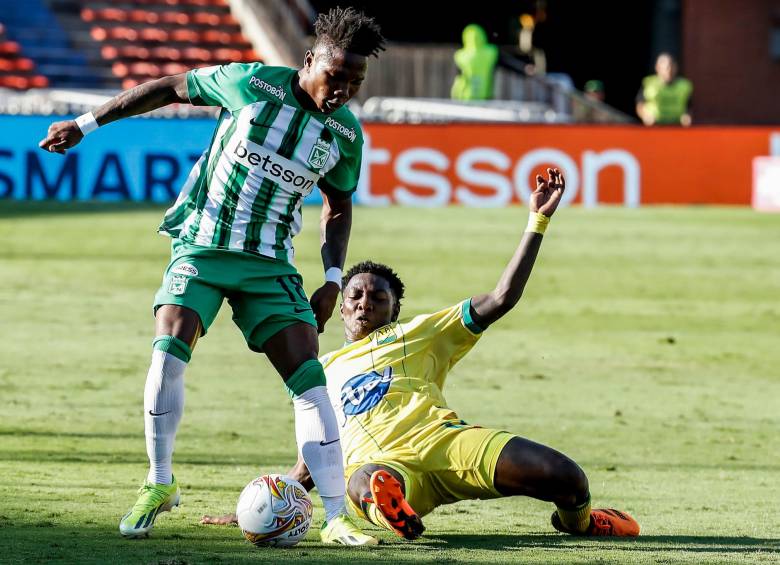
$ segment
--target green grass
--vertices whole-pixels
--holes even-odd
[[[315,531],[294,550],[257,549],[243,542],[237,529],[199,526],[201,513],[230,511],[243,484],[261,472],[284,472],[296,459],[290,402],[266,359],[248,351],[226,308],[198,348],[187,376],[186,410],[177,441],[175,469],[183,490],[183,507],[161,517],[150,540],[126,541],[117,534],[118,519],[132,502],[147,469],[143,435],[142,394],[152,334],[151,302],[167,260],[168,241],[154,234],[162,209],[144,207],[1,203],[0,220],[0,562],[124,563],[379,562],[767,563],[780,561],[780,514],[777,510],[777,481],[780,471],[780,266],[780,218],[743,209],[681,208],[562,210],[554,220],[525,295],[517,309],[494,326],[450,375],[446,393],[451,404],[467,421],[510,430],[565,451],[587,470],[595,505],[612,505],[635,514],[644,530],[637,541],[580,540],[554,533],[549,526],[550,505],[524,498],[466,502],[440,509],[426,519],[428,537],[408,544],[372,528],[387,544],[369,550],[322,547]],[[492,288],[521,234],[527,214],[522,210],[417,209],[357,209],[349,260],[369,257],[394,264],[408,285],[405,315],[431,311]],[[308,209],[306,230],[297,240],[300,267],[310,293],[321,279],[314,209]],[[322,339],[322,351],[337,347],[343,337],[335,319]],[[316,524],[323,515],[316,496]]]

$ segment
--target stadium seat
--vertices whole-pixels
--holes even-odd
[[[0,87],[24,90],[32,88],[40,88],[49,86],[49,81],[43,76],[37,74],[33,60],[22,55],[22,50],[19,43],[5,39],[5,26],[0,23]]]
[[[146,80],[169,74],[175,74],[200,66],[259,59],[242,32],[238,22],[231,12],[227,0],[136,0],[132,3],[127,0],[103,0],[84,5],[78,12],[92,39],[100,44],[99,53],[106,66],[125,88]]]

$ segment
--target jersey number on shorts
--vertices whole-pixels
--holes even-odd
[[[299,275],[278,276],[276,279],[288,296],[291,302],[298,303],[302,301],[307,304],[309,303],[302,285],[302,277]],[[295,306],[294,311],[297,313],[306,312],[309,308],[307,307],[303,308]]]

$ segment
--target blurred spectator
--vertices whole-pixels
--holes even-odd
[[[656,74],[645,77],[637,97],[636,112],[645,125],[680,125],[687,126],[691,125],[691,118],[689,108],[693,85],[688,79],[677,76],[677,63],[673,56],[668,53],[661,53],[657,58],[655,68]]]
[[[603,82],[601,80],[597,80],[589,80],[585,83],[584,88],[584,94],[586,98],[599,102],[604,103],[605,97],[605,90]]]
[[[452,99],[463,100],[483,100],[492,99],[494,71],[498,57],[498,48],[494,45],[488,43],[486,34],[481,26],[474,24],[470,24],[464,28],[462,35],[463,41],[463,47],[455,52],[454,59],[460,74],[456,77],[451,90]]]
[[[520,26],[518,34],[518,49],[522,57],[529,61],[526,67],[526,75],[532,75],[536,74],[543,75],[546,73],[546,59],[544,51],[536,46],[534,42],[534,36],[536,28],[536,18],[529,14],[523,14],[517,19]]]

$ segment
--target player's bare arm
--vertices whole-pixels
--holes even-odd
[[[98,125],[102,126],[120,119],[141,114],[175,103],[189,103],[186,75],[182,73],[165,77],[142,84],[119,94],[92,112]],[[39,147],[47,151],[62,154],[80,142],[84,135],[75,120],[65,120],[51,124],[46,137],[39,142]]]
[[[318,331],[322,334],[326,322],[330,319],[339,297],[340,285],[340,272],[345,262],[352,221],[352,203],[350,198],[335,198],[322,191],[323,203],[320,223],[321,251],[322,262],[326,273],[331,269],[338,269],[338,276],[339,282],[327,280],[318,290],[314,292],[310,301],[318,326]]]
[[[515,253],[492,292],[472,297],[471,304],[475,321],[481,328],[486,328],[511,310],[520,299],[531,272],[543,238],[542,234],[531,231],[526,231]],[[530,198],[529,209],[532,214],[540,214],[549,219],[555,212],[565,189],[565,180],[559,169],[547,169],[547,178],[541,175],[536,176],[536,188]]]

